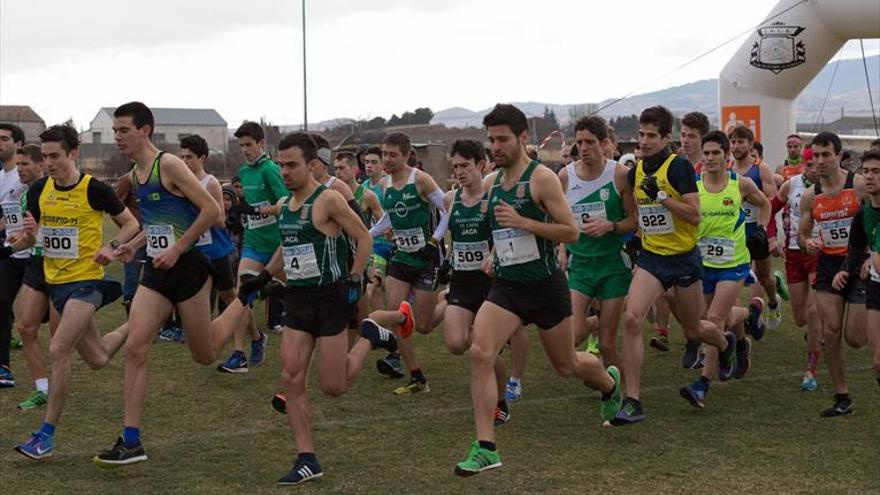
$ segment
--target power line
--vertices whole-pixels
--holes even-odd
[[[840,61],[840,58],[838,58],[834,66],[831,78],[828,86],[826,92],[823,102],[818,113],[816,117],[815,126],[818,126],[820,120],[822,116],[833,85]]]
[[[861,52],[868,93],[872,116],[876,135],[880,138],[880,126],[878,126],[878,122],[874,106],[872,93],[871,88],[864,47],[863,41],[861,38],[860,41]]]

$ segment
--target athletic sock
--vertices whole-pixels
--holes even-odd
[[[44,422],[41,426],[39,433],[49,437],[55,436],[54,435],[56,427],[55,425],[47,422]]]
[[[814,376],[817,372],[817,369],[819,357],[819,351],[808,351],[807,356],[807,371],[811,372]]]
[[[511,376],[509,379],[510,382],[517,385],[521,385],[521,380],[520,378]]]
[[[746,341],[743,337],[743,339],[739,340],[736,341],[736,350],[739,351],[744,351],[746,347]]]
[[[40,378],[35,380],[35,388],[39,391],[45,394],[48,394],[48,389],[49,385],[48,378]]]
[[[135,447],[141,444],[140,437],[140,432],[139,428],[133,427],[125,426],[122,433],[123,441],[126,447]]]
[[[426,379],[422,372],[420,368],[416,368],[411,370],[410,371],[412,378],[413,381],[417,381],[421,383],[426,383]]]
[[[497,408],[506,413],[509,412],[508,405],[506,401],[507,400],[499,400],[497,403]]]
[[[297,457],[298,460],[302,460],[302,461],[311,463],[315,463],[317,460],[316,456],[314,452],[300,452]]]
[[[705,390],[708,391],[711,381],[712,380],[704,376],[700,376],[698,380]]]
[[[834,397],[835,402],[836,402],[847,400],[851,400],[849,394],[847,393],[836,393],[835,392]]]
[[[494,442],[484,441],[480,441],[478,442],[480,447],[490,451],[494,451],[496,450],[496,446]]]

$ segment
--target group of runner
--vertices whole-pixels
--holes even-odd
[[[397,396],[431,391],[413,340],[414,333],[431,333],[441,322],[448,351],[469,356],[476,435],[455,474],[466,476],[502,466],[493,428],[511,419],[508,401],[520,399],[528,343],[524,327],[534,324],[548,359],[561,377],[575,377],[601,394],[600,417],[608,425],[630,425],[646,419],[639,392],[644,358],[643,321],[668,309],[681,325],[686,342],[681,364],[699,375],[679,393],[691,406],[706,407],[711,380],[742,379],[751,369],[752,340],[761,341],[766,329],[780,326],[782,301],[790,298],[796,326],[806,326],[807,362],[802,390],[816,390],[820,351],[825,356],[834,390],[834,402],[821,416],[840,416],[853,412],[844,369],[842,340],[854,347],[871,346],[874,374],[880,380],[880,148],[863,153],[860,174],[840,169],[841,141],[834,133],[818,133],[805,149],[798,134],[788,137],[789,159],[775,172],[753,155],[755,137],[747,126],[711,132],[707,116],[694,111],[682,118],[680,154],[672,151],[673,115],[662,106],[647,108],[639,117],[639,154],[632,168],[614,161],[613,129],[599,116],[582,117],[575,125],[576,158],[556,173],[527,155],[528,120],[518,108],[500,103],[483,118],[489,145],[463,139],[452,144],[449,158],[456,187],[445,193],[429,174],[410,166],[413,148],[407,135],[394,133],[360,153],[332,153],[328,142],[318,134],[294,133],[282,137],[274,160],[265,153],[265,137],[259,124],[245,123],[235,133],[247,161],[240,169],[246,230],[235,280],[219,182],[204,170],[208,146],[198,135],[183,139],[179,157],[158,150],[151,141],[154,124],[150,109],[135,101],[115,109],[113,127],[119,151],[133,162],[129,179],[141,213],[140,224],[104,183],[77,170],[78,136],[70,126],[52,126],[39,136],[41,145],[25,145],[22,131],[0,123],[0,188],[7,240],[0,250],[0,303],[4,312],[0,359],[0,385],[14,386],[8,353],[13,301],[19,296],[18,327],[35,390],[19,408],[47,407],[41,428],[15,450],[34,460],[53,454],[55,432],[66,399],[73,349],[94,369],[101,368],[125,344],[124,420],[118,440],[93,460],[99,466],[129,465],[148,459],[140,435],[147,381],[146,362],[152,343],[172,311],[177,310],[194,361],[212,364],[237,333],[236,351],[223,363],[233,371],[247,365],[242,337],[249,328],[253,350],[261,359],[267,336],[257,331],[249,309],[259,293],[281,295],[285,306],[281,356],[283,390],[272,398],[273,407],[287,415],[299,454],[279,484],[298,484],[324,475],[312,440],[306,379],[316,347],[320,390],[333,397],[349,391],[371,349],[388,353],[375,362],[379,374],[410,380],[393,390]],[[94,312],[121,296],[120,284],[106,277],[103,267],[113,261],[130,261],[141,246],[146,247],[143,274],[126,323],[102,336],[95,323]],[[38,345],[37,332],[42,321],[49,321],[51,377]],[[120,227],[114,238],[103,246],[105,213]],[[783,211],[785,243],[777,247],[775,214]],[[220,291],[221,312],[212,320],[211,287]],[[772,272],[772,255],[785,256],[785,274]],[[652,338],[652,346],[669,351],[667,334]],[[509,346],[513,371],[509,377],[501,353]],[[753,284],[751,300],[740,304],[743,286]],[[368,178],[360,185],[355,178],[362,165]],[[577,351],[583,340],[593,352]]]

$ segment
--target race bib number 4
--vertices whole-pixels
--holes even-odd
[[[735,246],[734,240],[724,238],[704,237],[699,240],[700,251],[704,262],[719,264],[729,263],[734,260]]]
[[[168,249],[175,241],[173,226],[169,225],[146,225],[145,228],[146,238],[147,236],[146,253],[148,257],[156,257]]]
[[[49,258],[64,259],[78,259],[78,228],[74,227],[51,227],[43,226],[41,228],[44,251],[44,256]]]
[[[639,224],[642,232],[646,234],[665,234],[672,233],[674,228],[671,212],[665,207],[661,205],[655,206],[638,206]]]
[[[574,218],[579,230],[583,231],[587,222],[591,218],[596,218],[607,219],[605,204],[602,202],[595,202],[593,203],[583,203],[575,204],[571,206]]]
[[[286,276],[288,280],[297,280],[308,279],[320,276],[320,271],[313,244],[305,244],[293,246],[285,246],[282,251]]]
[[[421,228],[414,228],[410,229],[406,229],[394,230],[394,238],[398,249],[403,252],[411,253],[419,251],[425,244],[425,239],[424,234]]]
[[[478,242],[453,242],[454,264],[455,271],[469,271],[480,270],[484,261],[488,258],[489,250],[488,240]]]
[[[247,215],[246,217],[247,229],[255,229],[270,225],[275,224],[276,220],[275,216],[267,214],[259,214],[255,215]],[[256,208],[264,207],[270,205],[269,201],[263,201],[252,204],[252,206]]]
[[[825,247],[834,248],[846,247],[848,244],[848,237],[850,228],[852,221],[851,217],[846,219],[820,222],[819,226],[821,239]]]
[[[18,231],[23,228],[23,221],[20,202],[12,201],[10,202],[3,202],[0,206],[2,208],[5,224],[5,228],[7,235]]]
[[[495,253],[500,265],[504,267],[531,262],[540,258],[536,237],[531,233],[523,230],[507,228],[493,231],[492,233],[495,247]]]

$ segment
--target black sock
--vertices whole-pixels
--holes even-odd
[[[686,345],[686,349],[689,351],[695,351],[699,348],[701,344],[701,340],[687,340]]]
[[[880,377],[878,377],[877,380],[878,386],[880,386]]]
[[[496,450],[496,446],[494,442],[483,441],[479,441],[479,446],[490,451],[494,451]]]
[[[298,454],[298,460],[301,460],[307,462],[313,463],[317,461],[315,453],[311,452],[302,452]]]
[[[746,339],[736,340],[736,347],[737,351],[742,351],[745,349],[746,345]]]
[[[836,393],[835,392],[834,397],[835,402],[847,400],[851,400],[849,394],[847,393]]]
[[[413,381],[417,381],[421,383],[426,383],[426,379],[422,372],[420,368],[417,368],[410,371]]]
[[[497,403],[497,407],[502,411],[506,413],[509,412],[508,407],[506,400],[499,400]]]
[[[711,381],[712,380],[704,376],[700,376],[698,380],[698,381],[702,383],[706,389],[708,389]]]

